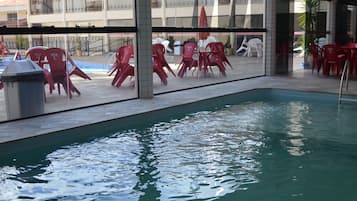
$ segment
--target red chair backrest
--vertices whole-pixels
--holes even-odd
[[[28,58],[36,63],[42,68],[44,67],[44,63],[43,63],[45,59],[46,55],[46,50],[42,48],[34,48],[29,50],[28,50],[25,57]]]
[[[152,45],[152,46],[155,51],[156,54],[156,52],[162,55],[164,55],[166,50],[165,49],[164,45],[163,45],[159,43],[155,44]]]
[[[357,61],[357,49],[351,49],[350,51],[351,55],[350,59],[351,58],[353,62]]]
[[[349,48],[357,48],[357,43],[349,42],[351,43],[347,43],[345,46]]]
[[[3,57],[5,57],[9,52],[6,46],[3,42],[0,42],[0,55]]]
[[[320,55],[320,47],[316,44],[314,43],[310,45],[310,49],[314,58],[318,58]]]
[[[183,49],[183,59],[192,59],[193,54],[195,54],[197,50],[197,44],[193,42],[188,42],[184,44]]]
[[[211,52],[218,54],[224,54],[224,46],[222,42],[211,42],[207,44],[206,49],[210,49],[210,53]]]
[[[153,44],[152,47],[152,53],[154,58],[155,59],[153,60],[158,59],[158,60],[162,65],[167,66],[168,66],[168,64],[164,55],[166,50],[165,49],[164,45],[160,44]]]
[[[50,68],[51,73],[54,80],[55,81],[64,77],[65,75],[66,77],[66,53],[63,49],[57,48],[48,48],[50,49],[46,49],[46,55]]]
[[[133,46],[131,46],[127,45],[129,46],[122,46],[118,48],[116,56],[117,60],[120,64],[129,64],[130,58],[132,58],[134,54],[134,51]]]
[[[342,48],[336,44],[328,44],[323,46],[323,55],[324,59],[331,60],[336,60],[338,59],[338,55],[342,54],[344,53]]]

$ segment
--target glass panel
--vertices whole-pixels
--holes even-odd
[[[165,66],[165,62],[160,62],[167,76],[167,82],[160,76],[160,72],[154,72],[154,92],[157,93],[172,91],[206,85],[264,75],[265,73],[264,62],[264,52],[263,43],[264,33],[210,33],[206,40],[199,40],[199,38],[209,33],[153,33],[153,44],[162,44],[165,48],[164,58],[169,66]],[[152,59],[155,61],[155,54]],[[214,44],[219,47],[212,46]],[[156,67],[154,62],[153,67]]]
[[[115,66],[118,65],[116,58],[117,49],[125,45],[129,45],[133,47],[134,43],[135,33],[94,34],[85,33],[81,34],[49,34],[37,35],[6,35],[0,36],[2,42],[0,42],[0,75],[13,59],[19,60],[30,59],[39,65],[45,72],[43,87],[40,80],[40,88],[28,88],[25,90],[45,90],[44,112],[48,113],[89,106],[116,101],[129,99],[137,97],[137,91],[134,84],[133,74],[127,74],[127,80],[118,88],[111,85],[117,72]],[[8,81],[3,81],[3,89],[0,90],[0,121],[8,120],[7,109],[14,108],[7,105],[5,99],[5,95],[11,101],[14,97],[9,93],[5,93],[5,89],[11,86]],[[62,58],[60,64],[55,64],[48,58],[53,54],[48,52],[50,48],[59,48],[63,50],[67,53],[67,57]],[[73,87],[71,91],[72,97],[68,96],[64,87],[67,83],[66,72],[70,74],[69,79],[80,93],[80,96]],[[60,77],[55,76],[58,70],[56,66],[60,66],[62,61],[66,67],[67,71],[63,71]],[[135,66],[134,53],[132,51],[128,63],[132,69]],[[46,55],[40,58],[34,49],[44,50]],[[37,98],[43,98],[43,93]],[[54,88],[50,89],[51,83]],[[59,88],[56,87],[59,82]],[[26,93],[21,91],[18,93]],[[24,102],[23,98],[20,102]],[[38,106],[37,103],[34,107]],[[29,101],[33,99],[29,98]]]
[[[199,24],[199,20],[203,7],[207,17],[207,27],[227,27],[250,28],[264,28],[263,17],[265,7],[264,4],[264,0],[189,0],[166,0],[163,6],[164,12],[159,12],[153,7],[153,18],[161,17],[164,19],[161,26],[182,27],[201,27]]]
[[[163,66],[165,73],[155,72],[155,54],[153,55],[154,81],[154,92],[159,93],[201,86],[252,77],[265,75],[264,59],[264,33],[260,32],[236,33],[219,33],[215,32],[199,33],[195,32],[187,33],[173,33],[164,32],[160,33],[153,33],[153,44],[159,43],[165,47],[164,56],[165,61]],[[264,28],[264,18],[265,0],[164,0],[161,8],[152,8],[152,12],[153,26],[157,26],[207,28],[225,28],[229,27],[250,29],[255,28]],[[162,25],[158,19],[161,19]]]
[[[308,44],[314,41],[321,47],[327,43],[327,39],[329,32],[327,27],[328,21],[328,14],[329,2],[325,1],[320,1],[316,8],[312,7],[312,11],[316,11],[315,18],[310,18],[314,20],[310,20],[306,21],[306,5],[301,1],[295,1],[294,10],[294,39],[293,48],[294,56],[293,65],[293,70],[300,70],[303,68],[311,68],[312,62],[308,57],[309,53]],[[313,31],[309,30],[306,31],[306,25],[310,23],[314,25]]]
[[[357,6],[351,5],[348,6],[349,15],[349,19],[348,30],[349,38],[351,42],[356,42],[357,40],[357,34],[356,30],[357,26]]]

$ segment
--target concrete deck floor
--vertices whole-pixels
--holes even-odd
[[[46,134],[58,131],[110,120],[132,115],[198,101],[214,97],[230,94],[258,88],[270,88],[287,89],[307,91],[338,93],[339,80],[333,77],[329,77],[319,76],[301,68],[297,68],[291,76],[266,76],[250,79],[228,82],[220,84],[169,93],[165,93],[148,100],[138,99],[131,100],[63,112],[26,119],[0,123],[0,143],[4,143],[27,138]],[[104,73],[95,73],[97,82],[82,80],[74,81],[83,94],[78,97],[74,96],[70,101],[64,94],[60,96],[56,93],[51,95],[47,94],[46,112],[50,112],[77,107],[112,101],[126,98],[135,97],[135,91],[128,83],[119,89],[110,86],[111,78]],[[175,90],[196,84],[197,85],[208,84],[218,81],[227,81],[240,76],[228,77],[226,78],[217,76],[199,79],[190,76],[183,79],[175,78],[169,79],[169,86],[162,86],[157,79],[154,83],[156,93]],[[357,95],[357,81],[351,81],[348,94]],[[248,73],[243,76],[249,76],[249,70]],[[251,71],[251,73],[257,73],[257,71]]]

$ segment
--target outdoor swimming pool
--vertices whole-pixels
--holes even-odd
[[[357,195],[355,188],[357,184],[357,126],[354,122],[357,118],[357,106],[346,104],[341,107],[337,106],[336,95],[278,90],[255,90],[242,93],[131,117],[63,132],[56,135],[51,135],[0,146],[0,200],[28,199],[43,200],[213,200],[263,200],[267,201],[310,200],[353,200]]]
[[[74,61],[79,68],[85,72],[103,71],[107,71],[111,69],[111,65],[109,64],[102,64],[90,62],[76,60]],[[10,61],[13,61],[13,58],[11,57],[0,58],[0,72],[2,72],[6,67]],[[68,64],[68,69],[71,69],[72,67],[71,63],[69,61]]]

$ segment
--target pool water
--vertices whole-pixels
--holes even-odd
[[[357,134],[356,130],[357,106],[345,105],[338,107],[333,95],[317,95],[297,92],[278,92],[275,97],[252,100],[236,101],[240,104],[224,104],[207,109],[172,117],[155,123],[144,124],[128,129],[120,129],[107,133],[101,133],[101,129],[93,129],[97,134],[85,140],[73,142],[50,149],[26,151],[26,153],[8,154],[0,164],[0,200],[32,199],[37,200],[215,200],[229,200],[250,201],[254,200],[277,201],[302,200],[306,201],[327,200],[354,200],[357,195]]]
[[[111,64],[102,64],[89,62],[81,61],[76,60],[75,63],[79,68],[85,72],[105,71],[109,71],[111,68]],[[0,58],[0,72],[1,72],[6,68],[10,61],[14,61],[12,57],[6,57],[4,58]],[[70,62],[67,63],[67,68],[72,70],[72,66]]]

